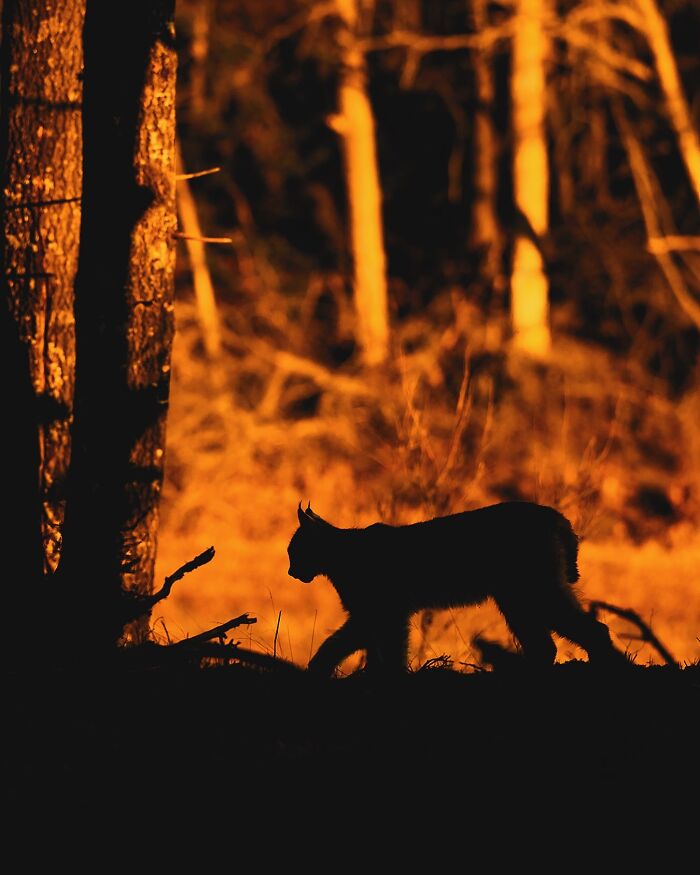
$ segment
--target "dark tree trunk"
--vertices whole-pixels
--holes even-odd
[[[174,0],[123,0],[116,4],[88,0],[85,26],[84,187],[80,262],[76,293],[77,357],[73,451],[61,568],[64,591],[71,591],[85,607],[91,637],[105,645],[119,638],[122,590],[144,593],[152,590],[160,489],[162,481],[173,325],[174,232],[176,227],[174,150],[176,54],[174,48]]]
[[[6,511],[3,525],[6,541],[3,556],[15,555],[21,560],[11,585],[20,600],[22,588],[33,594],[42,575],[54,569],[58,560],[66,475],[69,461],[75,361],[74,284],[78,258],[82,164],[81,117],[83,49],[82,40],[85,0],[64,0],[52,9],[42,0],[4,0],[2,27],[2,113],[0,124],[2,269],[3,294],[1,332],[5,451],[4,499]]]

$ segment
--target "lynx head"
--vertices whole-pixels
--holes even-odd
[[[304,511],[300,501],[297,513],[299,525],[288,546],[289,564],[288,574],[293,577],[309,584],[315,577],[323,572],[326,538],[325,538],[332,526],[311,510],[310,503]]]

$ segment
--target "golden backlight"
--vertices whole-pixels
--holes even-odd
[[[264,419],[233,402],[238,362],[230,361],[225,388],[212,388],[213,368],[196,353],[197,329],[191,304],[183,303],[179,310],[180,331],[175,346],[171,411],[156,582],[212,543],[216,549],[215,560],[179,582],[153,617],[153,633],[174,640],[199,633],[247,610],[258,619],[235,637],[244,646],[282,656],[304,666],[321,641],[342,622],[343,614],[333,587],[322,577],[307,585],[288,577],[287,545],[297,526],[297,502],[310,499],[315,509],[339,527],[364,526],[380,519],[406,523],[499,500],[492,488],[513,475],[512,463],[527,450],[522,486],[525,496],[561,507],[584,537],[580,553],[580,595],[634,610],[654,631],[679,662],[700,658],[698,581],[700,534],[688,520],[639,543],[632,541],[621,522],[628,485],[618,460],[605,455],[611,423],[585,419],[585,433],[567,435],[566,409],[557,398],[525,435],[520,430],[520,416],[505,405],[477,423],[474,412],[435,409],[440,388],[431,389],[421,401],[407,374],[380,381],[381,401],[345,397],[343,383],[327,412],[304,420]],[[512,645],[510,635],[496,607],[489,603],[480,607],[414,617],[411,645],[412,666],[446,655],[460,668],[479,661],[471,640],[478,635]],[[639,631],[633,624],[604,613],[617,645],[633,654],[639,664],[662,661],[654,648],[636,639]],[[395,419],[392,439],[369,435],[366,406],[376,403]],[[481,442],[469,459],[456,452],[443,478],[455,435],[474,427]],[[591,391],[588,369],[601,365],[592,356],[578,361],[580,386],[567,385],[571,397]],[[559,660],[584,657],[573,645],[559,640]],[[575,355],[569,348],[561,353],[570,368]],[[469,575],[469,555],[464,556],[463,573]],[[512,444],[514,428],[524,445]],[[358,664],[357,657],[346,664],[346,671]]]
[[[184,260],[179,300],[156,582],[213,543],[215,561],[179,583],[153,620],[153,634],[177,639],[203,631],[247,610],[258,619],[238,637],[242,644],[304,664],[343,617],[335,592],[324,578],[306,585],[287,576],[287,545],[296,528],[300,500],[340,527],[358,527],[380,520],[399,525],[513,498],[557,506],[580,535],[581,596],[635,611],[682,664],[700,658],[700,383],[697,378],[698,282],[700,147],[683,82],[668,22],[654,0],[553,5],[541,0],[516,0],[505,14],[477,0],[456,34],[429,4],[384,4],[337,0],[291,18],[280,11],[279,36],[260,7],[248,4],[245,50],[228,71],[206,90],[207,40],[225,31],[201,29],[199,4],[183,7],[183,22],[198,39],[184,101],[191,156],[206,113],[229,107],[217,89],[228,81],[238,127],[224,150],[220,200],[230,196],[237,222],[201,195],[204,233],[226,233],[233,245],[207,262],[200,248]],[[511,641],[495,606],[415,616],[411,644],[412,667],[446,656],[458,667],[476,664],[475,636]],[[295,213],[294,225],[306,222],[335,246],[333,268],[315,253],[294,256],[288,215],[285,233],[257,226],[286,196],[291,177],[314,204],[314,217]],[[332,92],[333,112],[288,96],[305,122],[296,129],[264,79],[262,58],[276,71],[278,96],[289,65],[308,63]],[[617,644],[642,664],[662,660],[634,623],[603,613]],[[202,243],[197,203],[186,183],[180,195],[180,221]],[[433,114],[415,117],[400,142],[390,128],[409,97]],[[260,177],[259,191],[232,170],[241,143]],[[459,242],[446,242],[448,206],[455,223],[466,217]],[[431,177],[431,146],[440,135],[444,169]],[[271,58],[274,39],[292,41],[296,54]],[[306,163],[312,129],[320,144],[318,164]],[[224,289],[215,304],[209,270],[213,263]],[[582,657],[572,645],[559,641],[559,660]],[[325,157],[333,153],[332,171],[312,178]],[[430,247],[444,254],[440,263],[425,256]],[[330,57],[337,75],[322,79]],[[437,189],[425,194],[426,173]],[[459,573],[470,574],[468,554]]]

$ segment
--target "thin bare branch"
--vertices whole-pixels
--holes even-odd
[[[591,72],[593,79],[610,90],[626,96],[640,109],[646,109],[652,105],[646,89],[640,84],[636,78],[630,78],[602,62],[598,56],[593,54],[584,54],[584,59]],[[572,67],[577,66],[574,59]]]
[[[171,590],[174,583],[181,579],[187,574],[208,563],[214,558],[215,552],[215,548],[211,546],[201,553],[181,566],[172,574],[165,578],[163,585],[159,591],[146,598],[146,602],[151,607],[169,596]]]
[[[634,624],[640,630],[640,635],[635,637],[639,640],[651,644],[657,651],[668,665],[678,668],[678,664],[669,651],[662,643],[654,633],[648,624],[643,621],[637,612],[631,609],[625,609],[603,601],[592,601],[589,605],[590,612],[596,617],[598,610],[604,610],[614,614]]]
[[[225,244],[233,244],[234,240],[230,237],[216,237],[204,236],[182,233],[184,232],[175,231],[172,236],[178,239],[196,241],[202,243]]]
[[[618,72],[622,72],[644,82],[650,81],[653,76],[653,71],[648,65],[613,48],[602,41],[600,37],[577,28],[571,27],[557,28],[557,33],[572,46],[592,54],[600,61],[610,68]]]
[[[626,150],[649,241],[656,239],[677,236],[672,233],[670,212],[659,201],[662,197],[652,169],[646,158],[641,144],[635,135],[620,103],[613,103],[613,114]],[[700,327],[700,305],[690,293],[679,269],[668,251],[656,251],[648,244],[649,251],[654,255],[672,292],[683,310],[696,326]],[[661,219],[659,213],[665,213]]]
[[[351,376],[334,373],[322,365],[309,359],[284,350],[276,349],[262,341],[252,341],[247,345],[253,355],[271,363],[280,371],[287,374],[298,374],[310,377],[322,388],[326,388],[347,394],[362,397],[372,396],[376,393],[367,381]]]
[[[488,49],[499,41],[511,37],[514,29],[514,20],[509,20],[499,26],[488,28],[479,33],[438,36],[426,35],[407,30],[397,29],[385,34],[365,38],[359,41],[360,48],[366,53],[376,51],[397,48],[404,48],[419,54],[425,54],[436,51],[449,51],[463,49]]]
[[[700,236],[669,235],[665,237],[649,237],[647,244],[647,248],[649,252],[655,255],[667,253],[675,251],[700,251]]]
[[[325,18],[337,16],[338,12],[335,0],[328,0],[328,2],[316,2],[278,25],[270,28],[264,40],[260,43],[259,50],[261,55],[265,54],[281,41],[288,38],[312,23],[320,21]]]
[[[679,151],[698,202],[700,203],[700,139],[695,128],[672,46],[667,19],[662,13],[656,0],[634,0],[636,5],[646,24],[644,33],[654,58],[659,84],[663,93],[669,120],[676,134]]]
[[[176,173],[176,179],[177,181],[197,178],[216,173],[221,171],[222,167],[215,167],[195,172],[187,173]]]
[[[638,11],[627,5],[616,3],[593,2],[584,4],[573,9],[564,19],[564,27],[579,27],[585,24],[594,24],[607,20],[615,20],[623,22],[641,33],[645,33],[647,25],[644,19]]]

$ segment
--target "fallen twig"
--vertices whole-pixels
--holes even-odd
[[[631,609],[621,608],[603,601],[592,601],[589,605],[589,611],[596,617],[599,610],[605,610],[633,623],[638,628],[641,633],[638,640],[651,644],[658,652],[667,664],[677,668],[678,664],[669,651],[658,638],[654,633],[649,625],[642,620],[638,613]]]
[[[199,634],[182,640],[170,645],[170,649],[189,647],[210,641],[214,638],[225,638],[228,631],[241,625],[249,625],[257,623],[257,618],[251,617],[247,612],[243,614],[209,630]]]
[[[247,649],[236,646],[231,648],[232,652],[228,658],[232,658],[242,663],[265,669],[277,671],[286,671],[301,674],[305,673],[305,669],[293,662],[284,658]]]

